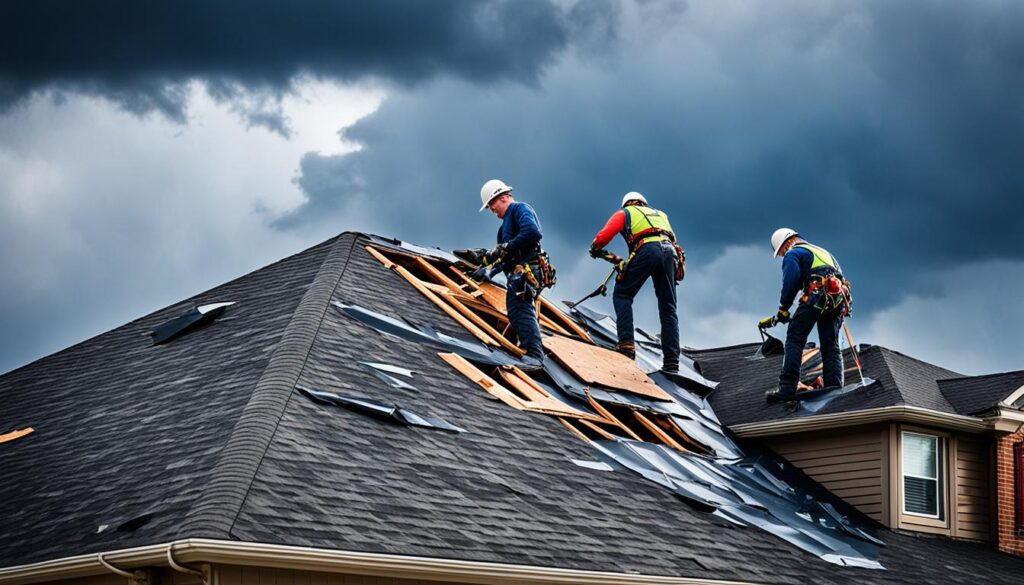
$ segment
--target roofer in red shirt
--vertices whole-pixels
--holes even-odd
[[[635,296],[649,277],[652,281],[658,302],[663,356],[663,372],[678,373],[680,351],[678,317],[676,311],[676,285],[683,278],[685,255],[676,243],[676,237],[665,213],[649,207],[644,195],[631,191],[623,197],[621,210],[614,213],[600,232],[594,237],[589,254],[595,258],[605,255],[604,249],[617,234],[622,234],[629,249],[628,259],[619,262],[619,272],[613,292],[613,305],[615,309],[618,341],[615,350],[635,360],[635,344],[632,305]]]

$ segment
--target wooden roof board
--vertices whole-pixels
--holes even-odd
[[[614,351],[561,336],[548,336],[543,341],[544,346],[554,358],[584,383],[593,384],[624,391],[661,401],[671,401],[672,397],[651,381],[635,362],[627,357]]]

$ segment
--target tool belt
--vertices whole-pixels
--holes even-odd
[[[553,287],[557,280],[555,267],[551,262],[548,253],[539,247],[536,256],[532,260],[516,265],[513,270],[513,274],[522,274],[528,283],[539,292],[541,289]]]
[[[645,239],[652,236],[662,236],[672,242],[675,243],[675,235],[670,231],[655,227],[652,227],[631,235],[627,239],[627,244],[631,252],[631,254],[640,248],[645,243]]]
[[[850,315],[852,304],[851,283],[837,274],[813,275],[808,281],[804,289],[804,293],[800,299],[800,303],[809,303],[812,297],[817,299],[814,307],[824,312],[842,308],[844,318]]]

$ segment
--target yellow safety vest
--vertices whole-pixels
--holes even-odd
[[[625,207],[626,218],[624,236],[631,251],[647,243],[662,241],[675,241],[675,237],[667,216],[664,212],[644,206],[633,205]]]
[[[841,269],[838,263],[830,253],[823,248],[804,242],[795,243],[793,247],[801,247],[811,252],[813,256],[811,271],[824,272],[819,269],[826,268],[841,274]]]

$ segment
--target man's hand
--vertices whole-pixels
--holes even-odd
[[[481,266],[471,273],[470,277],[475,281],[480,282],[484,281],[487,277],[488,268]]]
[[[605,255],[605,251],[603,249],[599,248],[592,244],[589,250],[589,254],[591,258],[601,258]]]
[[[775,317],[776,323],[788,323],[790,320],[790,314],[788,310],[782,307],[780,307]]]
[[[506,251],[506,244],[503,243],[496,246],[485,254],[483,260],[484,264],[493,264],[502,258]]]

